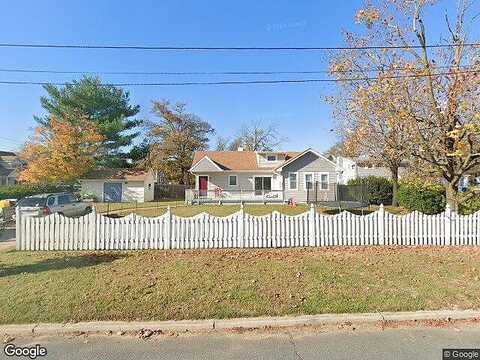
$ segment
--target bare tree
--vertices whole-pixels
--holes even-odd
[[[241,146],[246,150],[253,151],[272,151],[278,149],[286,140],[286,138],[281,136],[278,132],[273,123],[267,126],[263,126],[260,122],[252,122],[251,124],[243,126],[239,132],[238,136],[232,141],[231,145],[236,147]]]

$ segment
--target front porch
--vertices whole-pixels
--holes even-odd
[[[214,190],[206,190],[186,189],[185,194],[185,202],[188,204],[196,204],[217,203],[221,204],[234,203],[284,203],[284,194],[283,190],[245,190],[241,189],[237,190],[226,190],[218,188]]]

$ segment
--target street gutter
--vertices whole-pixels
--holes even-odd
[[[148,329],[154,332],[191,332],[214,331],[224,331],[244,329],[280,329],[296,327],[315,327],[331,325],[344,326],[342,325],[357,326],[363,324],[385,324],[399,322],[424,321],[440,321],[469,320],[480,321],[480,310],[441,310],[437,311],[397,312],[345,314],[331,314],[277,317],[262,317],[250,318],[198,320],[164,321],[140,321],[136,322],[110,321],[67,323],[62,324],[48,323],[13,325],[0,325],[0,336],[57,336],[87,334],[120,334],[136,332]]]

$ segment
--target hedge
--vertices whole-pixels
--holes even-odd
[[[459,194],[459,212],[462,214],[467,215],[472,214],[480,210],[480,196],[478,192],[474,191],[469,191],[469,192],[461,194]]]
[[[419,211],[426,214],[436,214],[444,211],[446,204],[445,190],[443,186],[419,183],[401,183],[398,193],[398,199],[399,205],[413,211]]]
[[[393,196],[393,187],[392,182],[388,179],[383,177],[369,176],[368,177],[353,179],[349,180],[347,184],[350,185],[358,185],[367,184],[367,199],[370,204],[391,204]]]
[[[11,186],[0,186],[0,200],[9,199],[20,199],[29,196],[44,193],[50,193],[67,191],[69,192],[73,192],[77,190],[77,186],[74,184],[29,184],[25,183],[23,184],[18,184]]]

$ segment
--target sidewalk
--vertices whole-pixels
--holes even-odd
[[[296,327],[336,325],[345,325],[352,326],[356,325],[394,322],[425,321],[480,320],[480,310],[441,310],[438,311],[400,312],[378,313],[340,314],[309,315],[294,317],[269,317],[216,320],[217,319],[204,320],[162,321],[132,322],[86,322],[59,324],[41,324],[7,325],[0,326],[0,335],[19,336],[44,336],[78,334],[89,334],[137,332],[143,330],[170,332],[196,332],[218,330],[225,331],[243,329],[258,329],[267,328],[272,329]]]

